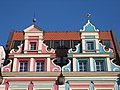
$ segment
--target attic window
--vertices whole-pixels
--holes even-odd
[[[18,49],[18,45],[19,47],[22,43],[23,45],[23,40],[14,40],[13,43],[12,48],[14,49]]]
[[[36,42],[30,42],[30,50],[36,50]]]
[[[105,45],[106,48],[111,48],[111,44],[110,40],[102,40],[102,44]]]

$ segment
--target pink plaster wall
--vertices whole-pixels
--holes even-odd
[[[102,84],[94,84],[94,87],[97,88],[103,88],[101,87],[110,88],[114,88],[114,84],[104,84],[100,83]]]
[[[55,72],[60,71],[61,71],[60,67],[55,65],[55,63],[54,65],[51,58],[50,63],[50,71],[57,71]]]
[[[29,32],[40,32],[38,33],[43,32],[37,29],[38,28],[33,28],[28,31]]]
[[[11,62],[7,65],[3,67],[2,66],[2,71],[5,72],[10,72],[11,71],[12,61],[9,61]]]

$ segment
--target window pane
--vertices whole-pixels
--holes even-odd
[[[30,50],[36,50],[36,42],[31,42],[30,45]]]
[[[87,42],[87,49],[90,50],[94,50],[94,42]]]
[[[28,63],[26,62],[20,62],[20,66],[19,70],[20,72],[24,72],[28,71]]]
[[[87,61],[79,61],[79,71],[84,71],[82,72],[87,71]]]
[[[102,61],[96,61],[96,71],[104,71],[104,62]]]
[[[44,71],[44,62],[42,61],[37,61],[36,64],[36,70],[37,72],[42,71]]]

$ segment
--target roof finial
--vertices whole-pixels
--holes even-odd
[[[33,22],[34,24],[36,22],[35,13],[34,11],[34,15]]]
[[[90,20],[89,19],[91,15],[92,14],[88,13],[86,15],[88,18],[88,23],[90,23]]]
[[[89,18],[91,15],[92,14],[88,13],[85,15]]]

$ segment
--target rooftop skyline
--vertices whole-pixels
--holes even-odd
[[[70,0],[64,0],[58,1],[54,0],[48,1],[50,0],[22,0],[18,1],[14,0],[6,1],[8,0],[1,0],[0,3],[0,12],[1,10],[0,19],[0,31],[1,29],[0,38],[0,45],[4,45],[5,46],[10,32],[11,30],[18,31],[22,31],[26,28],[33,24],[34,12],[35,14],[35,18],[38,20],[34,23],[45,31],[80,31],[87,22],[88,18],[86,15],[88,13],[92,14],[91,15],[89,18],[92,24],[96,26],[97,29],[101,31],[114,30],[120,42],[120,35],[119,37],[120,32],[119,28],[120,18],[119,19],[120,14],[119,9],[120,11],[120,4],[119,6],[120,1],[118,0],[115,1],[111,0],[99,0],[95,1],[95,0],[90,1],[84,0],[74,0],[76,1]]]

